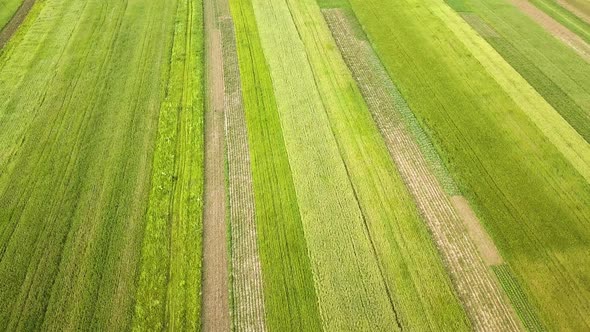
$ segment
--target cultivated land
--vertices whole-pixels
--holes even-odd
[[[0,330],[202,331],[582,331],[590,329],[590,4],[581,0],[0,0]]]

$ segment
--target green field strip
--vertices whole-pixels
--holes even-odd
[[[566,45],[555,38],[516,8],[502,0],[483,1],[479,0],[471,0],[472,11],[477,14],[498,33],[498,37],[486,38],[489,42],[568,122],[574,128],[583,136],[586,141],[590,141],[590,67],[587,62]]]
[[[445,302],[433,310],[439,316],[433,319],[420,314],[424,307],[436,303],[437,296],[454,298],[449,282],[429,236],[411,204],[403,199],[411,200],[402,185],[395,187],[391,174],[397,174],[381,138],[346,67],[337,50],[317,5],[313,2],[296,3],[288,2],[289,7],[262,5],[256,14],[260,28],[272,42],[263,45],[275,84],[275,90],[284,133],[301,209],[304,215],[304,227],[313,263],[320,306],[326,330],[377,328],[383,324],[389,326],[393,324],[436,328],[445,324],[459,326],[467,321],[458,302]],[[349,227],[348,233],[354,235],[355,254],[348,253],[340,243],[340,257],[331,256],[327,253],[315,251],[326,238],[337,239],[343,227]],[[401,235],[396,238],[391,230],[397,225],[408,238],[413,238],[412,244],[421,245],[423,254],[404,260],[397,257],[389,259],[391,252],[401,252],[399,241],[410,248]],[[341,263],[342,257],[361,257],[366,277],[359,278],[349,272],[340,272],[349,277],[342,281],[333,271],[351,269]],[[394,215],[393,201],[382,196],[389,190],[401,197],[400,204],[406,203],[400,214]],[[379,306],[370,314],[354,303],[365,300],[367,292],[372,295],[371,301]],[[265,31],[265,22],[270,21],[285,24],[275,31]],[[414,264],[421,260],[434,268],[421,274]],[[355,199],[363,195],[361,211],[369,214],[367,218],[354,210]],[[271,45],[297,45],[290,52],[274,53],[279,48]],[[343,166],[339,154],[347,142],[353,144],[346,152]],[[362,282],[370,284],[347,294],[337,293],[339,289],[359,288]],[[384,218],[407,218],[395,226]],[[331,170],[331,175],[310,176],[310,172],[324,173],[326,168]],[[355,132],[350,124],[359,120],[361,132]],[[355,177],[353,191],[347,184],[349,174]],[[429,288],[437,284],[436,290],[428,295],[424,290]],[[321,45],[330,50],[324,54],[316,48]],[[350,140],[356,134],[362,142],[357,143]],[[329,116],[321,111],[330,107],[332,112]],[[333,190],[339,193],[339,197],[329,194]],[[387,300],[382,298],[386,291],[389,291]],[[339,204],[339,209],[331,208],[332,204]],[[318,154],[313,148],[326,151]],[[355,296],[354,301],[344,296]],[[318,228],[318,219],[324,227]],[[375,256],[378,262],[368,260]],[[370,175],[364,183],[362,177]],[[335,61],[335,66],[330,65],[329,61]],[[375,139],[377,144],[367,143]],[[321,200],[322,208],[316,207]],[[333,138],[333,129],[338,139]],[[330,120],[336,123],[333,127]]]
[[[247,128],[252,170],[259,252],[261,261],[267,329],[272,331],[305,330],[321,330],[321,323],[308,252],[292,176],[282,131],[269,68],[262,49],[252,3],[245,0],[230,0],[231,10],[234,21],[241,79],[242,94]]]
[[[23,0],[4,0],[0,1],[0,30],[1,32],[4,27],[11,19],[23,2]]]
[[[158,135],[153,162],[152,181],[142,253],[142,258],[136,298],[133,325],[134,330],[165,327],[179,329],[195,330],[200,327],[200,307],[201,253],[203,169],[203,48],[202,7],[200,2],[178,1],[176,11],[176,24],[170,26],[171,48],[167,57],[168,69],[162,77],[164,98],[160,106]]]
[[[521,319],[525,327],[529,331],[544,331],[545,329],[537,316],[536,311],[530,302],[507,264],[502,264],[500,265],[492,266],[492,270],[493,270],[513,305],[517,313]]]
[[[290,164],[312,266],[320,310],[324,328],[328,330],[379,329],[396,326],[395,315],[382,279],[379,267],[364,226],[363,218],[357,203],[321,100],[305,50],[287,4],[279,1],[256,1],[253,4],[262,46],[272,78],[280,121]]]
[[[491,46],[481,37],[476,34],[497,40],[494,30],[474,14],[461,14],[465,22],[449,8],[442,3],[437,7],[432,6],[432,12],[445,22],[448,26],[486,70],[521,109],[554,145],[561,151],[564,156],[585,179],[590,183],[590,145],[582,138],[536,90],[532,88],[524,78]]]
[[[575,253],[587,246],[590,236],[584,221],[589,219],[590,186],[528,117],[472,54],[432,12],[430,7],[440,5],[440,1],[417,2],[409,0],[394,4],[381,0],[362,1],[354,0],[352,6],[383,64],[420,122],[424,126],[461,190],[467,197],[504,257],[511,265],[519,282],[530,291],[531,299],[539,309],[539,315],[545,324],[584,330],[589,323],[583,314],[590,306],[588,294],[582,283],[590,274],[588,258]]]
[[[530,2],[550,16],[576,34],[581,38],[590,44],[590,25],[582,19],[558,4],[555,0],[529,0]]]
[[[1,324],[10,330],[63,329],[77,330],[82,326],[92,329],[125,329],[131,322],[135,284],[149,185],[152,150],[156,131],[161,55],[160,40],[166,28],[155,12],[164,12],[164,3],[147,5],[140,1],[106,3],[99,1],[47,1],[24,34],[9,43],[10,51],[2,54],[2,106],[3,128],[4,147],[9,151],[10,163],[2,165],[1,219],[11,226],[10,232],[3,232],[0,272],[4,281],[0,298],[2,309]]]
[[[392,161],[379,131],[340,53],[328,27],[314,1],[287,1],[299,34],[304,45],[325,110],[362,212],[369,236],[400,324],[421,329],[467,328],[467,319],[454,293],[439,256],[426,227],[419,217],[413,201]],[[420,270],[419,266],[431,266],[429,271]],[[439,303],[436,298],[447,298]]]
[[[422,147],[423,141],[416,138],[413,128],[415,119],[408,119],[408,113],[413,114],[392,82],[369,44],[365,40],[356,38],[353,25],[358,24],[355,17],[337,8],[337,10],[322,10],[345,61],[350,69],[385,140],[390,154],[395,162],[405,183],[434,239],[458,294],[471,320],[473,330],[514,330],[519,328],[518,317],[513,314],[511,305],[504,295],[501,286],[497,283],[465,229],[464,223],[456,212],[433,167]]]

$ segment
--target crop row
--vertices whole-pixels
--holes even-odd
[[[467,320],[456,298],[435,247],[396,171],[382,139],[344,62],[315,1],[287,1],[285,6],[256,1],[254,7],[261,34],[262,45],[273,77],[279,112],[314,272],[316,289],[325,329],[378,328],[382,326],[409,326],[465,327]],[[363,309],[361,302],[376,308],[370,312]],[[270,22],[279,22],[279,28],[271,27]],[[429,265],[428,271],[417,267]],[[441,302],[435,299],[445,297],[447,301]]]
[[[131,327],[136,279],[149,192],[152,155],[156,135],[160,100],[162,67],[166,54],[165,45],[169,45],[169,33],[174,21],[173,3],[133,1],[64,1],[48,0],[34,6],[31,18],[2,52],[0,105],[2,154],[0,196],[1,246],[0,273],[3,282],[0,288],[0,325],[8,330],[78,330],[83,327],[98,330],[124,329]]]
[[[509,266],[505,263],[500,265],[494,266],[492,268],[511,302],[513,303],[516,313],[520,316],[521,320],[528,331],[544,331],[545,329],[536,315],[536,311],[532,306],[518,282],[514,277]]]
[[[200,280],[203,173],[203,108],[202,61],[203,29],[194,21],[202,16],[201,4],[190,1],[178,1],[170,16],[176,24],[170,24],[167,32],[173,37],[163,58],[169,65],[162,75],[163,85],[162,89],[163,99],[160,106],[158,132],[152,171],[152,181],[143,246],[141,250],[142,257],[134,312],[133,329],[141,330],[150,327],[162,327],[194,329],[200,325]]]
[[[544,323],[551,322],[559,326],[583,329],[588,326],[588,320],[579,313],[589,306],[586,290],[577,286],[590,271],[578,267],[587,265],[589,259],[577,254],[575,248],[586,244],[590,235],[584,224],[589,217],[590,188],[581,171],[586,166],[574,167],[559,145],[537,126],[538,121],[533,121],[518,99],[518,89],[506,89],[507,84],[498,82],[496,75],[490,74],[490,63],[482,62],[467,45],[466,37],[458,37],[453,31],[453,22],[439,17],[436,8],[447,8],[441,0],[430,0],[425,3],[413,0],[406,0],[393,5],[384,0],[351,0],[352,7],[380,59],[411,109],[424,127],[453,177],[496,244],[505,260],[509,261],[517,279],[532,297],[531,302],[538,303],[539,315]],[[561,127],[554,135],[572,138],[572,128]],[[531,42],[530,37],[520,39],[521,44]],[[506,13],[507,6],[491,15]],[[487,24],[498,31],[497,26],[486,19]],[[539,268],[538,259],[544,260],[545,267]],[[550,319],[555,316],[570,317],[569,319]],[[566,55],[574,53],[564,46]],[[544,55],[550,57],[555,54],[551,51]],[[580,71],[573,75],[584,76]],[[587,149],[584,142],[580,148]]]
[[[505,6],[504,0],[484,1],[477,0],[471,2],[474,12],[490,25],[498,33],[498,37],[485,38],[504,58],[512,66],[544,97],[568,122],[586,141],[590,141],[590,97],[590,68],[586,60],[582,58],[566,45],[551,35],[516,8],[511,6]],[[501,6],[505,9],[499,11],[495,9]]]
[[[355,17],[346,15],[343,11],[337,9],[323,11],[345,60],[352,72],[374,118],[384,137],[390,152],[410,192],[414,197],[421,212],[446,263],[455,287],[469,314],[475,329],[480,330],[500,329],[505,330],[518,330],[518,323],[512,316],[510,304],[505,302],[501,289],[486,267],[453,207],[435,174],[423,151],[427,149],[433,154],[430,143],[421,149],[419,144],[424,140],[416,140],[409,127],[420,127],[411,116],[411,111],[396,88],[391,81],[367,42],[356,38],[352,27]],[[450,178],[444,177],[451,183]],[[439,169],[444,167],[438,164]]]
[[[244,109],[246,120],[252,172],[258,243],[264,288],[264,301],[266,316],[266,325],[269,330],[283,331],[290,330],[320,330],[321,324],[309,257],[296,195],[270,73],[262,48],[253,7],[251,1],[237,0],[230,0],[231,13],[234,20]]]

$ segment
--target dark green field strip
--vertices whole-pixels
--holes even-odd
[[[167,54],[161,45],[168,45],[167,39],[174,13],[172,5],[165,2],[129,1],[88,1],[48,0],[23,36],[2,56],[0,94],[2,125],[1,133],[3,162],[0,166],[0,219],[2,223],[0,277],[3,282],[0,291],[0,325],[8,330],[29,330],[42,328],[52,330],[123,330],[130,326],[138,265],[151,172],[152,154],[157,125],[160,91],[161,65]]]
[[[492,266],[492,269],[496,275],[508,297],[512,303],[517,314],[518,314],[526,329],[530,331],[543,331],[545,330],[536,313],[536,311],[528,299],[523,290],[514,276],[510,268],[507,264],[502,264],[500,265]]]
[[[158,134],[153,164],[151,190],[142,253],[141,266],[136,298],[133,328],[139,330],[167,327],[171,329],[194,330],[200,326],[200,306],[202,203],[203,175],[203,55],[202,5],[200,1],[181,1],[176,2],[176,16],[165,16],[169,18],[176,17],[176,24],[168,26],[172,48],[163,61],[169,66],[162,79],[167,83],[163,88],[165,95],[160,107]]]
[[[590,25],[586,22],[574,14],[558,4],[555,0],[531,0],[529,1],[566,27],[587,42],[590,43]]]
[[[252,168],[259,250],[262,266],[265,300],[266,324],[269,331],[288,331],[321,330],[321,323],[309,258],[290,168],[281,128],[270,75],[260,42],[252,5],[249,0],[230,0],[231,10],[235,25],[244,106],[246,118]]]
[[[472,11],[478,15],[491,27],[497,32],[497,36],[484,36],[493,47],[569,122],[586,141],[590,143],[590,67],[587,62],[561,41],[555,38],[525,15],[504,0],[469,0],[469,5]]]
[[[434,0],[423,3],[411,0],[392,3],[385,0],[360,1],[352,0],[353,8],[383,63],[420,122],[424,126],[461,190],[468,198],[506,260],[510,263],[517,279],[540,310],[540,316],[544,323],[553,328],[587,329],[590,323],[583,313],[590,310],[590,291],[584,283],[590,274],[590,258],[578,253],[590,244],[590,231],[587,226],[590,215],[590,186],[517,106],[480,64],[449,31],[444,22],[434,17],[428,6],[439,6],[441,2]]]

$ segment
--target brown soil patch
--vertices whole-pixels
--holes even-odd
[[[561,40],[587,61],[590,62],[590,46],[582,39],[577,35],[562,25],[544,12],[525,0],[511,0],[512,3],[524,13],[541,26],[553,36]]]
[[[1,50],[4,46],[18,29],[18,28],[22,23],[35,2],[35,0],[24,0],[20,7],[17,10],[14,15],[8,23],[4,27],[0,32],[0,48]]]
[[[503,260],[491,238],[483,227],[467,201],[463,196],[452,196],[451,201],[455,209],[459,213],[468,233],[474,242],[486,264],[490,266],[502,264]]]
[[[202,303],[202,327],[204,331],[229,331],[231,327],[229,307],[228,258],[228,251],[226,237],[226,209],[224,153],[223,74],[221,36],[216,26],[214,5],[211,0],[205,0],[206,63],[207,104],[205,116],[205,170],[204,193],[203,244]]]
[[[561,6],[572,13],[576,16],[584,21],[589,24],[590,24],[590,15],[587,14],[578,8],[574,5],[569,3],[569,2],[562,0],[557,0],[556,2]]]

